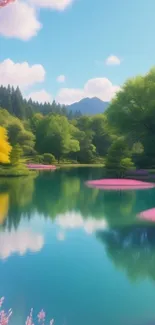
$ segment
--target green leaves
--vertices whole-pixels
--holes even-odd
[[[66,117],[58,115],[50,115],[39,122],[36,132],[36,148],[39,152],[40,153],[44,153],[46,152],[51,153],[59,160],[61,156],[62,156],[70,152],[76,152],[80,149],[79,146],[79,141],[74,138],[74,133],[75,129],[73,125],[72,127]]]
[[[125,83],[121,91],[117,95],[107,110],[107,118],[110,125],[114,128],[116,133],[122,134],[126,137],[127,143],[132,147],[136,141],[136,143],[141,143],[143,149],[145,149],[141,153],[141,166],[145,167],[154,166],[155,164],[155,109],[155,68],[152,68],[146,75],[137,77],[129,80]]]
[[[110,148],[109,148],[105,166],[108,169],[119,171],[124,171],[134,167],[134,165],[131,158],[130,157],[130,153],[127,146],[124,138],[118,138],[117,140],[113,142]]]

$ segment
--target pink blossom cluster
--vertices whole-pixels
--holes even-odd
[[[50,165],[36,164],[27,164],[27,167],[30,169],[38,169],[42,170],[43,169],[56,169],[56,166],[54,165]]]
[[[1,298],[0,299],[0,325],[7,325],[9,322],[10,318],[12,314],[12,310],[10,309],[7,313],[3,310],[1,308],[3,304],[4,300],[4,297],[3,297]],[[42,309],[38,314],[38,323],[40,323],[40,325],[45,325],[45,317],[46,315],[44,311]],[[33,309],[31,309],[30,313],[26,320],[25,325],[34,325],[33,320]],[[51,319],[49,325],[54,325],[54,319]]]

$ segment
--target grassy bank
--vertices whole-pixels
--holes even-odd
[[[59,163],[61,164],[57,164],[55,165],[59,168],[75,168],[79,167],[77,168],[82,167],[89,167],[93,168],[97,167],[96,168],[100,167],[100,168],[102,167],[103,169],[104,165],[102,164],[67,164]]]
[[[18,165],[10,166],[11,165],[5,166],[0,166],[0,177],[14,177],[25,176],[29,176],[32,172],[33,171],[29,171],[29,170],[26,166],[21,164],[22,165]]]

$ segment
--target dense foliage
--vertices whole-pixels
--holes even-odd
[[[65,109],[61,106],[53,103],[51,107],[55,107],[55,109],[51,109],[48,115],[46,109],[46,104],[40,105],[31,101],[26,102],[22,97],[19,89],[14,90],[9,87],[8,88],[0,87],[0,102],[4,104],[0,109],[0,125],[6,129],[9,141],[12,148],[11,158],[12,162],[15,161],[15,157],[18,156],[17,151],[17,146],[20,146],[23,157],[31,161],[47,163],[53,163],[60,160],[73,162],[86,163],[93,163],[101,157],[105,157],[108,148],[112,141],[111,136],[108,130],[105,116],[103,114],[92,117],[82,116],[72,119],[65,113]],[[14,106],[12,99],[14,96],[20,99],[21,107],[18,100]],[[42,110],[46,114],[40,114]],[[29,105],[31,102],[31,110]]]
[[[0,128],[0,163],[9,163],[9,156],[11,151],[11,147],[8,141],[7,134],[5,128],[1,127]]]
[[[137,166],[142,167],[154,168],[155,164],[155,68],[153,68],[146,75],[142,76],[138,76],[134,78],[127,81],[112,102],[107,112],[108,121],[110,125],[114,128],[116,134],[120,134],[125,136],[127,144],[130,148],[138,142],[143,149],[141,153],[138,151],[134,153],[134,159]]]
[[[50,103],[41,104],[23,99],[22,95],[19,88],[15,89],[10,87],[0,87],[0,126],[6,129],[9,142],[13,149],[11,156],[13,161],[19,154],[19,146],[21,150],[20,155],[32,162],[41,162],[48,163],[64,161],[75,163],[94,163],[98,162],[105,163],[107,169],[119,169],[124,172],[126,170],[135,166],[142,168],[155,168],[155,123],[154,119],[155,111],[155,69],[151,69],[148,74],[128,80],[117,94],[105,113],[92,116],[82,116],[78,113],[74,115],[67,111],[66,107],[55,103],[49,104]]]

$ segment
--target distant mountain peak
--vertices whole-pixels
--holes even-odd
[[[107,108],[109,104],[109,102],[104,102],[100,99],[96,97],[91,98],[87,97],[79,101],[67,106],[67,108],[73,112],[79,111],[83,114],[81,115],[93,115],[97,114],[104,113],[104,112]]]

